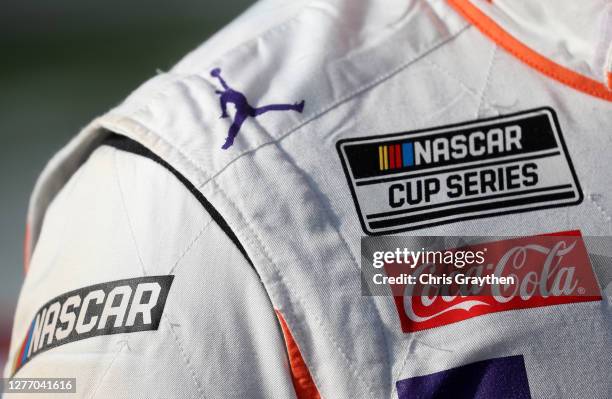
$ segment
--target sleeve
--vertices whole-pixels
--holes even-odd
[[[201,201],[194,189],[163,162],[119,146],[102,145],[96,149],[62,189],[48,208],[20,296],[14,322],[10,354],[5,371],[5,377],[76,378],[76,397],[99,398],[177,397],[218,398],[295,397],[282,330],[265,289],[240,244],[234,240],[220,216]]]

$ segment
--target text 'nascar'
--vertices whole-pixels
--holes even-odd
[[[584,199],[555,114],[551,108],[540,108],[514,114],[431,129],[342,140],[336,144],[364,232],[371,235],[388,234],[470,219],[578,204]]]
[[[22,342],[13,367],[13,374],[36,355],[52,348],[72,342],[96,336],[152,330],[157,330],[174,276],[151,276],[113,281],[89,286],[65,293],[49,301],[36,313]]]

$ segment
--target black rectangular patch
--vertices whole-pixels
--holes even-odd
[[[157,330],[159,325],[166,301],[174,276],[170,275],[150,276],[112,281],[85,287],[65,293],[48,301],[35,315],[15,357],[13,368],[13,375],[24,365],[35,356],[50,349],[75,341],[97,336],[153,330]]]
[[[364,232],[370,235],[390,234],[464,220],[578,204],[582,201],[583,195],[567,150],[554,110],[546,107],[508,115],[418,131],[340,140],[337,147]]]

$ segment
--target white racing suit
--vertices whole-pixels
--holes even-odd
[[[612,94],[610,90],[612,11],[608,2],[481,0],[290,1],[270,0],[260,2],[165,73],[153,77],[112,111],[94,120],[51,161],[38,182],[31,200],[26,241],[27,273],[16,312],[6,377],[76,377],[76,398],[230,398],[313,397],[336,398],[612,398],[612,328],[609,286],[594,300],[485,311],[467,318],[463,312],[441,324],[435,314],[412,316],[389,296],[362,296],[360,239],[365,235],[474,236],[509,235],[522,236],[578,231],[584,236],[612,236]]]

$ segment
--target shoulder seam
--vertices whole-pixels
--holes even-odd
[[[112,133],[99,144],[109,146],[119,150],[135,154],[149,159],[155,162],[173,174],[201,204],[211,217],[234,244],[257,273],[252,261],[244,248],[231,228],[220,213],[216,209],[190,181],[168,163],[141,144],[127,137],[114,133]]]

